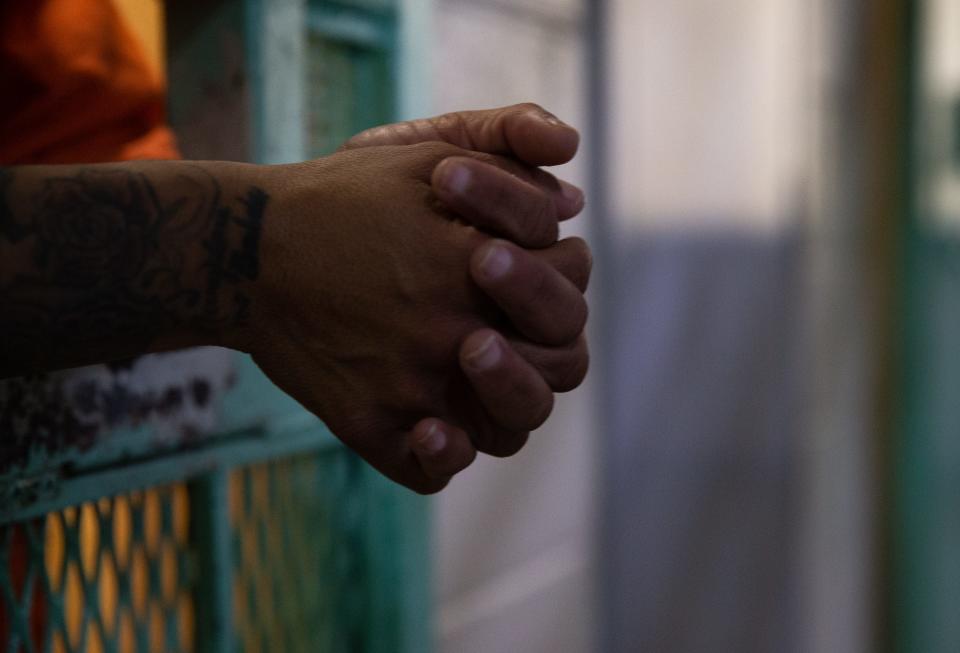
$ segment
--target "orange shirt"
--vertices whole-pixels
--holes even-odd
[[[151,68],[137,40],[124,25],[111,0],[0,0],[0,164],[103,162],[120,160],[178,158],[178,153],[172,133],[165,123],[165,88]]]
[[[172,132],[164,123],[165,95],[163,84],[152,71],[136,39],[126,29],[111,0],[0,0],[0,165],[40,163],[87,163],[137,159],[179,158]],[[23,531],[15,530],[7,573],[23,582],[28,553]],[[46,607],[37,591],[30,613],[30,632],[35,648],[40,649],[48,628]],[[0,646],[5,647],[11,631],[6,610],[0,610]]]

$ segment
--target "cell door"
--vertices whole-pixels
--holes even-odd
[[[245,355],[211,348],[149,356],[122,364],[81,369],[0,384],[0,552],[0,651],[12,653],[225,651],[262,652],[420,652],[429,650],[426,510],[424,500],[386,481],[337,441],[318,420],[274,387]],[[356,130],[395,119],[416,81],[406,35],[424,28],[415,18],[426,16],[426,3],[394,0],[169,0],[165,4],[171,117],[186,157],[281,162],[323,155]]]
[[[913,15],[910,26],[910,157],[908,169],[908,225],[906,233],[907,274],[903,307],[905,315],[905,418],[896,458],[897,508],[895,519],[895,588],[896,642],[898,651],[951,652],[960,650],[960,3],[956,0],[925,0],[910,4]]]

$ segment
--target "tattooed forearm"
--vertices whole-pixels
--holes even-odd
[[[189,334],[216,335],[245,321],[250,305],[249,286],[258,277],[260,235],[269,197],[259,187],[224,187],[223,181],[204,166],[177,162],[89,166],[0,168],[0,376],[110,360],[147,352],[159,340],[190,343]]]

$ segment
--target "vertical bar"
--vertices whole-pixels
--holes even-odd
[[[901,382],[904,406],[896,448],[894,477],[896,482],[892,534],[893,593],[890,598],[893,650],[897,652],[956,650],[948,634],[942,631],[942,610],[951,606],[938,605],[938,586],[943,587],[942,544],[937,541],[944,533],[937,523],[943,514],[943,472],[937,464],[937,440],[943,427],[939,422],[944,415],[936,409],[937,381],[931,363],[933,357],[945,356],[936,323],[943,320],[942,296],[935,292],[947,252],[936,252],[937,237],[923,227],[928,203],[924,201],[923,178],[930,173],[924,145],[925,100],[924,95],[924,25],[929,18],[930,2],[906,2],[905,38],[908,46],[904,62],[906,68],[907,156],[903,157],[907,219],[903,232],[906,279],[901,296],[905,316],[901,345],[905,354]]]
[[[398,494],[397,519],[399,526],[399,560],[402,595],[398,597],[401,615],[399,639],[396,650],[400,653],[429,653],[434,650],[432,639],[433,617],[434,611],[431,584],[431,516],[428,499],[404,490],[395,490]]]
[[[232,585],[234,572],[231,525],[229,519],[229,473],[221,468],[196,481],[191,487],[191,495],[194,508],[191,512],[192,527],[191,532],[197,544],[198,558],[196,569],[199,576],[197,584],[197,620],[198,652],[203,653],[234,653],[236,649],[233,615]]]
[[[430,653],[433,649],[431,624],[430,565],[430,525],[429,500],[395,485],[370,468],[362,469],[366,505],[365,534],[366,562],[370,584],[368,638],[369,653]]]
[[[398,653],[429,653],[435,649],[433,638],[433,619],[435,598],[432,593],[431,558],[431,501],[399,488],[393,488],[397,501],[395,518],[399,532],[398,555],[393,564],[398,565],[399,591],[395,599],[399,602],[400,626],[399,640],[396,644]],[[432,67],[434,0],[398,0],[396,66],[398,70],[397,99],[394,108],[401,120],[431,115],[433,111]]]
[[[398,0],[398,46],[395,66],[396,76],[398,80],[397,119],[404,120],[431,115],[433,109],[432,105],[431,62],[434,0]]]
[[[614,456],[611,416],[615,414],[613,386],[614,299],[617,295],[617,253],[614,249],[614,227],[609,207],[608,164],[608,137],[607,124],[610,117],[607,32],[611,5],[609,0],[587,0],[584,19],[587,122],[586,131],[589,207],[588,229],[594,260],[594,291],[590,294],[591,312],[591,349],[594,353],[591,374],[594,380],[595,418],[601,433],[598,458],[601,469],[608,469]],[[616,640],[612,606],[616,599],[616,570],[612,563],[617,557],[611,550],[618,538],[613,534],[616,492],[606,481],[596,491],[598,536],[596,567],[599,580],[595,585],[597,593],[596,641],[602,651],[613,651]],[[601,472],[596,477],[607,480],[612,476]]]
[[[247,43],[253,89],[254,106],[255,160],[261,163],[271,164],[301,161],[306,158],[307,127],[306,110],[306,0],[247,0]]]
[[[869,469],[864,453],[868,438],[870,358],[861,324],[868,310],[865,267],[866,252],[856,245],[864,231],[865,148],[866,134],[860,118],[867,106],[861,94],[847,89],[862,90],[859,72],[866,39],[866,11],[861,0],[837,3],[827,0],[817,3],[814,32],[819,38],[817,56],[823,58],[817,90],[822,92],[817,109],[826,115],[819,121],[815,153],[815,220],[809,223],[811,245],[804,266],[809,325],[805,345],[809,395],[804,436],[799,443],[800,512],[798,568],[800,633],[804,650],[870,651],[868,588],[872,582],[872,543],[867,538],[874,516],[868,495]]]
[[[923,404],[917,393],[921,387],[919,364],[921,347],[919,319],[907,319],[904,325],[901,344],[904,354],[901,382],[904,406],[896,452],[896,468],[893,472],[896,484],[894,502],[892,562],[893,572],[892,594],[889,598],[890,604],[893,651],[906,653],[925,642],[921,630],[923,603],[915,593],[924,585],[922,574],[917,573],[917,561],[928,545],[923,524],[925,493],[916,491],[930,471],[912,434],[923,432],[930,428],[917,407]],[[906,103],[908,142],[903,173],[906,184],[906,202],[908,217],[903,232],[906,281],[901,300],[906,311],[920,310],[925,294],[917,292],[923,286],[917,256],[920,251],[920,237],[916,214],[918,154],[916,121],[920,106],[919,95],[920,38],[918,32],[922,9],[911,2],[905,27],[907,46],[905,59],[907,82]]]
[[[903,118],[901,108],[904,0],[854,0],[838,3],[825,0],[817,4],[821,47],[831,58],[822,62],[819,79],[824,115],[819,133],[817,222],[811,225],[808,264],[808,298],[811,312],[809,369],[812,373],[806,437],[801,441],[803,525],[800,539],[802,644],[806,650],[885,651],[891,647],[886,601],[888,562],[889,451],[897,416],[895,388],[898,360],[899,309],[897,300],[902,200],[900,196]]]
[[[874,518],[869,535],[874,541],[873,567],[870,571],[871,589],[884,588],[868,597],[872,621],[869,644],[872,651],[894,651],[894,621],[889,598],[893,585],[892,559],[894,542],[891,528],[896,516],[888,507],[894,504],[896,494],[894,461],[902,410],[900,381],[904,359],[901,337],[905,316],[902,299],[905,282],[905,255],[903,242],[909,211],[906,201],[909,142],[907,137],[909,82],[909,14],[913,3],[906,0],[870,0],[867,21],[868,37],[864,58],[867,63],[867,84],[863,93],[867,100],[868,160],[863,242],[867,255],[867,280],[873,300],[868,321],[871,325],[874,372],[870,380],[872,431],[870,459],[872,463]]]

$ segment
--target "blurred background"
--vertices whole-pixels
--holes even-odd
[[[956,225],[960,210],[960,1],[648,0],[477,2],[442,0],[435,5],[434,110],[534,100],[584,129],[586,147],[578,161],[560,172],[591,190],[588,211],[569,231],[589,235],[598,261],[592,294],[594,367],[589,386],[561,400],[555,416],[514,461],[481,461],[437,500],[435,521],[438,647],[442,651],[960,651],[960,565],[958,561],[960,417],[957,347],[952,343],[958,324]]]
[[[368,489],[365,519],[396,522],[389,534],[350,541],[368,555],[364,574],[336,564],[323,582],[351,593],[346,613],[359,624],[341,644],[288,650],[576,653],[959,651],[960,647],[960,144],[960,0],[196,0],[115,0],[170,86],[171,116],[186,156],[281,162],[319,156],[369,124],[459,110],[535,101],[583,131],[581,155],[555,172],[588,190],[588,209],[564,231],[587,237],[595,250],[591,335],[594,364],[586,386],[559,399],[556,412],[519,455],[507,461],[483,458],[428,502]],[[344,522],[322,520],[334,551]],[[254,644],[244,634],[242,650],[282,650]]]
[[[585,152],[561,173],[590,189],[588,211],[569,231],[590,236],[598,266],[592,293],[594,369],[588,387],[560,400],[558,412],[514,461],[480,461],[437,500],[435,520],[438,649],[442,651],[875,651],[894,644],[891,571],[894,417],[883,403],[894,373],[888,349],[894,336],[900,210],[908,25],[905,4],[798,0],[671,0],[474,2],[451,0],[435,5],[434,110],[534,100],[585,130]]]

